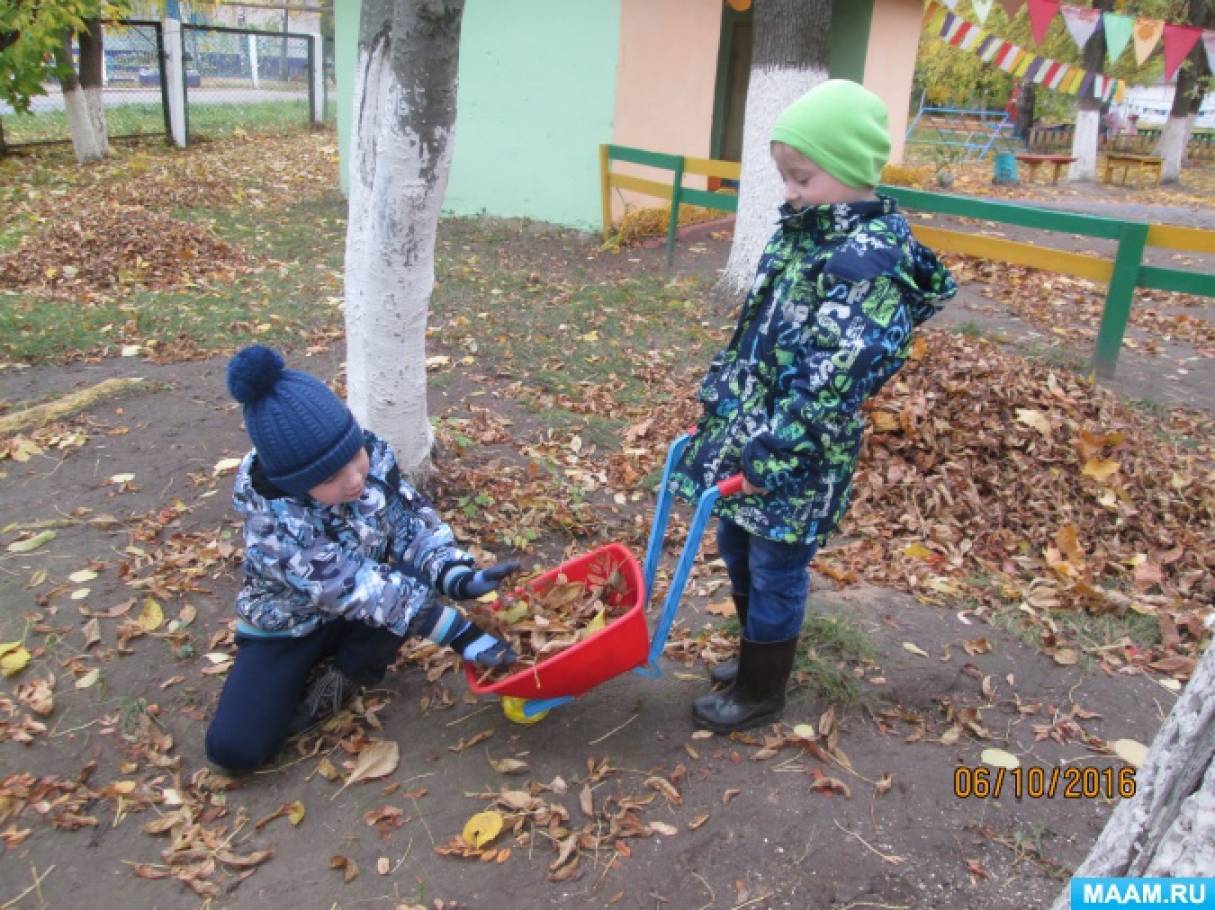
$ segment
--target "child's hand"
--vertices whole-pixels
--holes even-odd
[[[756,486],[752,484],[744,477],[742,483],[742,491],[747,495],[764,495],[768,492],[765,488]]]
[[[465,660],[473,662],[483,667],[492,668],[506,667],[518,660],[518,656],[508,644],[465,619],[462,622],[463,627],[450,642],[451,647],[458,651]]]
[[[516,561],[509,561],[484,569],[465,572],[451,582],[451,596],[457,599],[475,599],[496,590],[503,579],[518,570],[520,564]]]

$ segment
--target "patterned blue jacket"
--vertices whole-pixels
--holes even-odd
[[[257,636],[306,636],[323,623],[339,617],[383,627],[404,636],[421,608],[432,601],[445,573],[455,566],[472,566],[474,558],[456,546],[451,528],[441,520],[434,507],[402,478],[389,444],[364,430],[370,468],[362,496],[355,502],[325,508],[310,497],[294,497],[276,489],[259,469],[255,451],[245,456],[235,480],[233,507],[244,516],[244,580],[236,601],[239,633]]]
[[[704,410],[696,434],[673,473],[671,488],[676,495],[694,501],[707,486],[740,471],[768,494],[720,499],[715,512],[757,536],[782,542],[822,544],[844,514],[865,425],[860,407],[906,362],[913,327],[932,317],[956,291],[954,280],[932,252],[915,241],[892,199],[881,197],[875,201],[809,207],[798,212],[783,205],[780,226],[767,245],[730,342],[714,359],[699,391]]]

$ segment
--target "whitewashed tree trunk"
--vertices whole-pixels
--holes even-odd
[[[1077,160],[1070,165],[1068,179],[1073,181],[1084,180],[1090,181],[1096,178],[1101,109],[1081,109],[1077,111],[1073,143],[1071,154]]]
[[[459,39],[464,0],[364,0],[355,87],[345,279],[348,401],[358,421],[393,444],[404,474],[421,483],[428,472],[432,436],[426,403],[425,336],[430,294],[433,287],[435,237],[453,150]]]
[[[1070,167],[1068,179],[1072,181],[1092,181],[1096,179],[1099,146],[1102,100],[1094,95],[1091,90],[1079,97],[1071,155],[1077,159]],[[1103,29],[1097,29],[1083,48],[1083,66],[1090,72],[1103,73],[1106,50],[1106,44]],[[1095,0],[1093,7],[1098,10],[1109,11],[1113,9],[1113,0]]]
[[[1137,770],[1135,796],[1118,803],[1093,848],[1074,875],[1086,877],[1123,876],[1182,877],[1209,876],[1215,867],[1215,671],[1215,647],[1208,647],[1188,684],[1158,732],[1142,767]],[[1069,902],[1066,890],[1053,905],[1053,910],[1067,910]]]
[[[732,302],[751,286],[761,251],[777,226],[777,210],[783,201],[779,177],[770,155],[770,133],[781,111],[811,88],[828,78],[831,3],[827,0],[767,0],[754,6],[752,62],[746,98],[739,204],[731,250],[726,268],[714,291],[727,302]]]
[[[1166,184],[1179,182],[1184,161],[1184,153],[1192,126],[1192,116],[1188,114],[1178,115],[1171,114],[1166,121],[1159,144],[1158,153],[1162,160],[1161,173],[1161,182]]]
[[[1156,151],[1162,159],[1161,182],[1165,184],[1176,184],[1180,181],[1188,144],[1204,93],[1198,82],[1208,69],[1205,49],[1200,41],[1177,72],[1175,93],[1168,118]],[[1199,4],[1194,2],[1190,9],[1189,24],[1196,27],[1215,27],[1215,3]]]
[[[86,30],[79,34],[80,73],[61,77],[60,82],[74,153],[79,164],[101,159],[109,153],[108,137],[102,95],[102,63],[103,57],[101,24],[98,19],[86,20]],[[58,52],[60,62],[72,67],[71,35],[66,36]]]

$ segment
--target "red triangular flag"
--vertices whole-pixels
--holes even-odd
[[[1025,0],[999,0],[1010,22],[1014,19],[1020,9],[1024,4]]]
[[[1040,44],[1045,38],[1051,23],[1060,11],[1060,2],[1056,0],[1028,0],[1030,20],[1035,43]]]
[[[1166,81],[1171,81],[1176,73],[1182,61],[1186,58],[1202,35],[1201,29],[1191,26],[1165,24],[1163,37],[1165,65],[1164,73]]]

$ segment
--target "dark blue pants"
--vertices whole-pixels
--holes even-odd
[[[237,634],[238,652],[223,689],[206,737],[206,757],[212,762],[231,771],[250,771],[263,765],[273,757],[284,740],[313,668],[328,656],[348,678],[362,685],[374,685],[382,679],[405,639],[386,630],[338,618],[306,636],[295,638],[256,638]]]
[[[808,565],[816,550],[815,544],[785,544],[752,535],[730,521],[719,520],[717,540],[719,554],[725,563],[734,593],[748,596],[747,623],[743,633],[746,638],[758,642],[786,641],[797,636],[803,621],[809,585]]]

